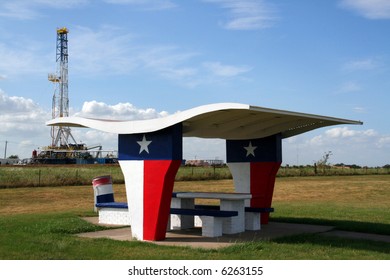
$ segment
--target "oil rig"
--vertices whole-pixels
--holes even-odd
[[[73,136],[70,128],[63,126],[52,126],[50,134],[51,138],[51,145],[43,148],[41,152],[33,151],[32,158],[32,163],[53,164],[64,164],[87,163],[112,163],[110,157],[102,158],[102,145],[96,145],[89,147],[82,143],[78,144]],[[52,73],[48,74],[48,80],[55,85],[54,92],[52,99],[52,119],[70,116],[69,115],[68,77],[68,36],[69,30],[65,27],[61,28],[57,28],[56,55],[56,62],[57,66],[56,73]]]
[[[68,40],[67,35],[69,31],[67,28],[58,28],[57,32],[56,59],[57,65],[56,73],[52,73],[48,74],[48,80],[54,83],[55,87],[52,102],[52,118],[69,117],[69,107],[68,84]],[[69,148],[72,142],[77,143],[71,132],[70,127],[52,126],[51,129],[52,147]]]

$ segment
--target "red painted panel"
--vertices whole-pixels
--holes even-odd
[[[181,160],[144,160],[144,219],[143,240],[164,240],[166,232],[169,215],[171,198],[174,184],[174,180],[181,163]]]
[[[251,199],[251,207],[267,208],[271,207],[275,181],[276,175],[281,164],[281,162],[252,162],[250,166],[250,191],[253,197],[255,197]],[[261,224],[268,224],[269,213],[261,213]]]

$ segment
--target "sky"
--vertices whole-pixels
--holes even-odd
[[[357,164],[363,166],[382,166],[390,163],[390,35],[390,0],[301,0],[297,1],[279,0],[44,0],[1,0],[0,6],[0,157],[14,155],[24,158],[31,157],[31,151],[51,144],[50,129],[44,123],[51,119],[51,105],[54,86],[46,77],[56,71],[56,28],[68,27],[70,116],[75,116],[129,120],[157,118],[202,105],[224,102],[235,102],[270,108],[316,114],[362,121],[363,125],[341,125],[324,128],[283,140],[283,164],[298,165],[313,164],[331,150],[330,163]],[[224,140],[189,138],[184,140],[183,155],[184,159],[226,159]],[[117,136],[93,130],[72,128],[72,134],[77,140],[90,146],[100,144],[106,150],[117,149]]]

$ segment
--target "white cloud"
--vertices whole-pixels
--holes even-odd
[[[244,73],[249,72],[252,68],[248,66],[241,66],[225,65],[219,62],[207,62],[203,63],[203,65],[206,69],[212,73],[213,75],[223,77],[232,77],[237,76]]]
[[[226,141],[222,139],[205,139],[194,137],[184,137],[183,140],[183,159],[189,160],[192,159],[208,159],[206,160],[216,159],[226,161]]]
[[[223,27],[230,30],[253,30],[267,28],[273,26],[277,18],[274,6],[267,2],[263,0],[202,0],[208,2],[215,3],[228,11],[228,20],[223,23]]]
[[[377,143],[377,146],[380,148],[390,148],[390,136],[383,136],[381,137],[380,137]]]
[[[91,117],[105,119],[130,120],[139,120],[156,118],[163,117],[168,115],[166,111],[158,112],[154,109],[150,108],[144,109],[140,109],[129,103],[119,103],[115,105],[110,105],[102,102],[92,101],[84,102],[84,103],[81,111],[75,114],[77,116],[87,117]]]
[[[175,3],[169,0],[104,0],[104,2],[111,4],[113,4],[132,5],[140,8],[144,10],[160,10],[171,9],[176,7]]]
[[[284,157],[286,159],[285,163],[292,164],[296,164],[295,158],[299,157],[300,164],[311,164],[320,159],[325,151],[332,151],[331,163],[342,163],[375,166],[381,166],[390,162],[388,157],[390,146],[390,136],[384,135],[373,129],[358,130],[345,126],[343,127],[336,127],[328,129],[324,129],[319,135],[317,131],[310,132],[304,135],[296,136],[296,140],[292,143],[286,141]]]
[[[314,136],[306,142],[310,145],[317,146],[338,146],[342,145],[349,146],[355,143],[377,143],[379,135],[376,131],[372,129],[362,130],[355,130],[348,127],[337,127],[326,130],[324,133]]]
[[[23,98],[25,97],[14,96],[10,96],[6,95],[3,91],[0,90],[0,112],[2,117],[15,114],[15,115],[29,113],[33,112],[39,108],[37,104],[31,99]]]
[[[364,71],[376,69],[379,66],[377,61],[376,61],[373,59],[370,58],[366,59],[356,60],[350,61],[344,64],[343,69],[347,71]]]
[[[44,126],[45,121],[49,118],[49,114],[40,108],[33,100],[22,97],[14,96],[8,96],[0,91],[0,123],[2,124],[0,127],[0,132],[5,135],[16,136],[20,136],[28,132],[29,133],[38,131],[42,131],[41,127]]]
[[[77,142],[86,144],[85,145],[89,148],[95,147],[95,150],[97,146],[101,146],[103,151],[117,151],[118,147],[118,134],[108,133],[91,129],[82,129],[72,128],[72,134]]]
[[[159,44],[145,45],[136,40],[136,35],[118,27],[105,25],[97,28],[89,28],[81,26],[72,27],[68,36],[70,57],[69,64],[72,74],[81,76],[118,75],[127,75],[147,71],[146,76],[151,76],[150,73],[183,86],[192,88],[202,84],[212,83],[214,78],[220,77],[220,75],[228,75],[233,76],[235,72],[244,72],[248,69],[236,66],[219,65],[219,72],[214,64],[213,78],[201,62],[201,54],[192,50],[185,50],[175,45],[163,45]],[[47,46],[30,38],[22,38],[15,34],[7,34],[7,39],[0,43],[0,79],[29,74],[45,75],[53,71],[54,47]],[[11,16],[14,11],[16,16],[23,18],[34,18],[42,7],[48,8],[65,9],[86,6],[91,1],[81,0],[62,0],[58,1],[44,0],[16,0],[14,1],[4,1],[0,3],[0,16],[7,14]],[[173,1],[148,1],[144,0],[132,1],[116,0],[110,2],[148,6],[169,5]],[[223,72],[221,66],[225,67]]]
[[[69,36],[69,51],[71,58],[69,62],[72,72],[83,75],[105,75],[130,75],[136,72],[146,71],[166,80],[172,81],[181,85],[192,88],[202,84],[208,84],[220,79],[222,77],[228,77],[232,78],[249,72],[252,68],[248,66],[227,65],[220,62],[197,62],[202,58],[202,54],[195,51],[185,50],[177,46],[156,44],[151,46],[143,45],[136,41],[136,36],[125,32],[121,29],[113,26],[103,26],[98,29],[92,29],[80,26],[75,28]]]
[[[31,20],[45,16],[39,11],[43,9],[72,9],[84,7],[93,2],[90,0],[2,0],[0,3],[0,17],[5,17],[22,20]],[[172,1],[168,0],[105,0],[103,1],[109,4],[123,4],[132,5],[143,10],[162,10],[171,9],[177,6]]]
[[[331,129],[330,129],[325,132],[325,136],[332,139],[339,139],[343,138],[343,139],[347,138],[358,137],[373,137],[377,135],[377,134],[374,130],[370,129],[362,131],[354,130],[351,129],[347,127],[336,127]]]
[[[60,9],[69,9],[73,8],[82,7],[87,4],[89,4],[90,0],[54,0],[56,1],[50,0],[28,0],[28,3],[34,3],[43,7],[50,7]]]
[[[340,5],[345,8],[349,9],[361,15],[366,18],[371,19],[390,19],[390,1],[386,0],[342,0]]]
[[[23,20],[29,20],[37,18],[42,16],[39,11],[39,10],[43,8],[68,9],[75,8],[86,5],[90,0],[55,0],[57,1],[49,0],[3,0],[0,4],[0,16],[5,17],[13,18]]]
[[[342,94],[343,93],[351,93],[361,91],[362,88],[361,87],[358,83],[353,81],[348,81],[350,82],[346,82],[339,87],[340,88],[336,90],[336,93]]]
[[[8,147],[8,155],[15,154],[21,157],[27,157],[31,155],[31,151],[39,145],[50,143],[49,135],[50,129],[44,125],[46,121],[51,118],[51,114],[43,109],[35,102],[33,100],[18,96],[9,96],[0,90],[0,133],[1,137],[0,141],[7,141],[10,143]]]
[[[72,75],[91,77],[114,75],[131,75],[135,73],[145,72],[145,76],[155,76],[175,83],[190,88],[219,81],[222,76],[232,78],[249,72],[252,68],[248,66],[236,65],[228,65],[221,62],[202,62],[202,54],[195,51],[182,49],[178,46],[154,44],[150,46],[139,43],[136,35],[114,26],[105,25],[95,29],[79,26],[72,27],[68,36],[69,44],[69,67]],[[54,64],[54,49],[35,41],[26,39],[11,37],[6,44],[0,42],[0,80],[28,74],[44,76],[53,71]]]
[[[47,54],[43,53],[43,50],[36,46],[33,50],[27,46],[17,46],[9,44],[0,43],[0,72],[5,74],[0,75],[2,78],[14,76],[19,76],[27,74],[37,74],[39,75],[46,74],[50,68],[49,65],[50,60]]]
[[[160,76],[170,80],[177,81],[184,84],[192,83],[196,80],[199,73],[197,65],[192,62],[192,59],[200,55],[199,53],[191,51],[186,51],[182,50],[178,47],[172,46],[159,46],[158,45],[151,47],[142,47],[136,56],[140,63],[141,68],[157,73]]]
[[[367,111],[367,109],[363,107],[361,107],[357,106],[352,109],[352,110],[357,113],[366,113]]]
[[[133,36],[128,33],[124,33],[118,28],[111,26],[103,26],[99,29],[91,29],[86,27],[78,26],[71,30],[68,37],[69,43],[69,52],[70,58],[69,63],[73,71],[87,75],[94,75],[125,74],[130,72],[138,66],[133,54],[135,46],[132,40]]]

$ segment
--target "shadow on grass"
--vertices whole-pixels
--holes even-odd
[[[362,250],[388,254],[390,254],[390,244],[386,242],[376,241],[364,239],[355,239],[344,237],[339,237],[320,234],[303,234],[278,238],[271,240],[274,242],[280,244],[307,244],[337,248],[341,249],[346,248],[359,251]],[[278,217],[271,220],[277,222],[293,223],[304,224],[319,225],[334,226],[334,230],[339,230],[366,233],[385,235],[390,235],[390,225],[388,224],[363,222],[343,220],[333,220],[309,218]],[[341,255],[339,259],[344,259]]]
[[[337,259],[350,259],[350,257],[343,256],[343,249],[348,249],[348,251],[356,252],[354,259],[366,259],[357,252],[367,251],[383,254],[388,257],[390,253],[390,248],[389,243],[382,242],[378,241],[372,241],[360,239],[353,239],[331,236],[326,236],[319,234],[303,234],[299,235],[278,238],[271,241],[278,244],[283,244],[306,245],[314,251],[313,246],[318,246],[332,248],[338,248],[339,254]],[[315,259],[320,259],[325,258],[319,254]],[[317,252],[321,252],[321,250],[316,250]],[[383,257],[378,257],[379,260]]]
[[[269,219],[275,222],[296,223],[301,224],[322,225],[329,226],[333,226],[336,230],[351,231],[365,233],[377,234],[384,235],[390,235],[390,224],[381,223],[365,222],[345,220],[332,220],[328,219],[308,218],[281,217],[276,217]]]

